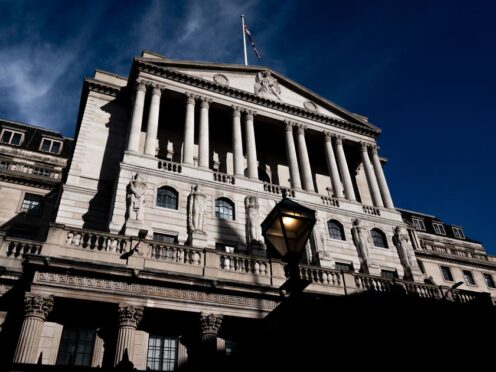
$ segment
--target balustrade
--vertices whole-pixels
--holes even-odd
[[[287,188],[280,186],[268,183],[264,183],[263,185],[264,191],[282,196],[285,192],[288,197],[295,197],[295,191],[292,189]]]
[[[231,184],[235,184],[235,180],[234,176],[222,173],[214,172],[213,175],[214,180],[219,182]]]
[[[42,243],[28,240],[12,238],[8,237],[2,244],[1,251],[5,251],[5,255],[8,257],[12,257],[16,258],[18,257],[22,257],[26,254],[30,254],[37,255],[41,254],[42,247]]]
[[[249,274],[253,274],[263,276],[269,276],[269,266],[267,262],[261,259],[246,256],[246,257],[238,255],[229,255],[222,253],[224,254],[220,254],[220,268],[225,271],[235,272]]]
[[[375,207],[369,206],[367,206],[363,205],[363,211],[368,214],[379,216],[381,215],[380,210],[380,209]]]
[[[127,251],[127,250],[130,245],[130,239],[122,236],[84,230],[71,229],[67,231],[66,238],[66,245],[72,247],[87,249],[98,251],[118,253],[120,254]]]
[[[331,197],[321,196],[322,202],[325,206],[326,205],[334,207],[340,207],[339,200],[336,199]]]
[[[181,164],[173,162],[162,160],[160,161],[158,161],[158,168],[161,169],[165,171],[176,173],[182,173],[182,168]]]
[[[183,246],[168,244],[163,244],[150,242],[148,245],[148,257],[153,259],[162,260],[174,263],[185,264],[196,266],[199,266],[203,264],[203,251],[201,250]]]

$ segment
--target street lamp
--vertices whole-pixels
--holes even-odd
[[[305,207],[289,199],[283,194],[283,199],[273,208],[261,225],[262,229],[262,234],[266,241],[270,242],[287,264],[288,274],[288,279],[279,289],[293,291],[302,290],[310,283],[301,278],[298,265],[301,255],[305,248],[306,243],[311,233],[316,222],[315,211]]]

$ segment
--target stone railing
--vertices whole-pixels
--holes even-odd
[[[405,282],[396,282],[402,284],[405,289],[406,293],[412,296],[423,298],[438,299],[442,298],[442,294],[441,290],[438,286],[426,284],[419,283]]]
[[[373,215],[380,216],[380,209],[372,206],[369,206],[363,205],[363,209],[364,213],[370,214]]]
[[[474,251],[473,249],[466,249],[458,247],[450,246],[443,246],[435,244],[433,241],[429,241],[421,240],[420,245],[421,249],[426,251],[430,251],[440,253],[453,255],[461,257],[473,258],[474,259],[488,261],[488,257],[485,253],[481,252]]]
[[[267,259],[258,258],[249,256],[245,256],[236,254],[228,254],[223,252],[219,254],[219,262],[221,270],[233,272],[258,275],[262,276],[266,276],[270,275],[269,264]]]
[[[161,160],[159,161],[158,162],[158,168],[163,170],[166,171],[176,173],[180,173],[182,172],[182,168],[181,164],[169,161]]]
[[[326,269],[313,266],[302,265],[299,267],[300,271],[300,275],[302,279],[309,281],[316,284],[335,286],[342,286],[343,284],[342,273],[339,271],[330,269]]]
[[[391,292],[392,284],[393,286],[393,281],[380,277],[362,274],[357,274],[353,274],[355,281],[355,285],[358,291],[366,291],[383,292],[387,292],[385,293]]]
[[[235,185],[235,178],[234,176],[222,173],[214,172],[213,175],[214,180],[218,182],[226,183]]]
[[[124,236],[95,231],[78,229],[69,229],[66,233],[66,238],[65,245],[71,247],[98,251],[119,253],[120,254],[130,249],[131,239]]]
[[[8,237],[1,243],[0,249],[1,255],[14,258],[22,258],[26,254],[38,255],[41,254],[42,248],[43,243],[29,240],[22,239],[16,238]]]
[[[203,265],[203,250],[195,248],[173,244],[160,243],[148,241],[146,241],[147,247],[147,257],[158,260],[168,261],[168,262],[198,266]]]
[[[55,180],[61,180],[61,171],[58,171],[52,168],[48,168],[14,161],[5,159],[0,159],[0,171],[11,173],[25,173],[23,174],[38,176]]]
[[[278,195],[282,196],[285,192],[288,197],[295,197],[295,190],[293,189],[287,188],[280,186],[268,183],[264,183],[263,186],[264,191]]]
[[[339,200],[336,199],[331,197],[321,196],[322,202],[325,205],[336,207],[340,208]]]

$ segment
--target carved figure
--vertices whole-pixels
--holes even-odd
[[[312,238],[314,246],[315,253],[321,258],[329,256],[328,255],[325,249],[325,245],[326,237],[321,228],[322,224],[323,224],[323,220],[320,216],[318,211],[315,211],[316,222],[313,229],[312,234]]]
[[[147,185],[144,181],[143,177],[140,173],[136,173],[128,185],[127,201],[128,203],[128,218],[132,220],[139,221],[144,221],[145,198],[145,194],[147,190]]]
[[[413,279],[411,274],[412,268],[417,268],[417,263],[413,249],[411,245],[410,238],[408,232],[405,227],[397,226],[395,229],[395,234],[393,238],[393,242],[397,249],[400,260],[405,271],[405,275],[407,279]]]
[[[206,196],[202,192],[200,185],[196,185],[191,187],[191,192],[189,196],[188,215],[188,226],[191,232],[198,231],[203,231],[205,219],[206,200]]]
[[[360,219],[355,219],[353,222],[352,234],[354,243],[357,249],[358,254],[361,266],[361,271],[365,273],[369,273],[369,254],[368,241],[367,236],[368,238],[368,233],[367,228],[363,226]]]
[[[246,222],[247,242],[248,245],[255,243],[262,243],[261,239],[260,226],[260,219],[259,206],[257,198],[252,196],[245,197]]]
[[[277,81],[271,74],[269,71],[262,71],[257,74],[255,80],[255,85],[254,90],[256,95],[263,96],[271,98],[274,96],[279,100],[280,100],[281,89]]]

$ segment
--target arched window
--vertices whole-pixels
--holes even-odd
[[[157,197],[156,204],[157,206],[172,209],[178,209],[178,192],[172,188],[165,186],[160,188],[159,188],[157,192]]]
[[[223,198],[218,198],[215,202],[215,214],[217,218],[229,220],[234,220],[234,205],[229,199]]]
[[[344,240],[345,240],[344,230],[342,224],[339,222],[335,220],[329,220],[327,224],[329,235],[331,239]]]
[[[385,234],[380,230],[376,228],[375,228],[371,230],[371,234],[374,246],[384,248],[388,248],[387,240]]]

